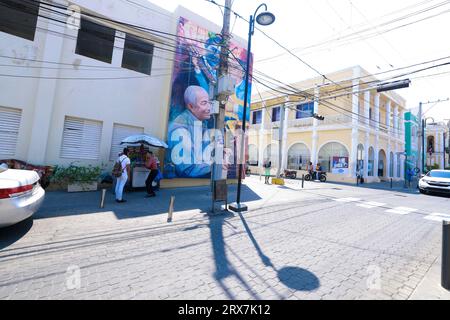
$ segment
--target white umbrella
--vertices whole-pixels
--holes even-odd
[[[168,145],[160,139],[150,136],[146,134],[138,134],[140,135],[136,135],[130,136],[122,140],[121,144],[145,144],[154,147],[167,149]]]

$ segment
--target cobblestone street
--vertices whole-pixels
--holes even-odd
[[[317,188],[312,183],[302,191],[295,185],[283,187],[264,186],[254,177],[246,185],[256,194],[272,193],[272,202],[263,197],[250,212],[239,215],[229,213],[224,215],[210,216],[198,210],[176,212],[173,225],[166,223],[167,214],[160,214],[119,219],[113,211],[45,217],[45,210],[52,206],[44,206],[34,219],[0,232],[0,299],[408,299],[413,298],[424,279],[434,264],[439,262],[441,250],[441,223],[432,214],[433,209],[427,201],[437,208],[447,206],[450,199],[382,190],[372,190],[327,184]],[[420,203],[416,209],[404,209]],[[448,299],[448,294],[437,298]],[[129,196],[141,197],[141,193]],[[401,207],[406,213],[398,213]]]

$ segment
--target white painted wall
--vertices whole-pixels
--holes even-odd
[[[101,121],[103,125],[100,155],[100,161],[79,161],[83,164],[92,164],[109,163],[109,159],[114,123],[139,127],[143,127],[145,132],[162,139],[166,139],[168,112],[174,53],[155,48],[151,76],[121,68],[124,40],[116,38],[112,64],[105,63],[75,54],[76,40],[78,32],[53,22],[49,24],[47,19],[39,17],[35,40],[31,41],[0,32],[0,55],[30,59],[60,62],[68,65],[47,64],[44,66],[61,69],[40,68],[41,63],[0,57],[0,64],[15,65],[16,67],[0,67],[0,74],[33,76],[37,78],[14,78],[0,76],[0,106],[22,109],[22,121],[15,158],[37,164],[53,165],[58,164],[66,165],[77,159],[61,159],[60,154],[65,116]],[[200,25],[219,32],[221,28],[180,6],[174,14],[164,10],[144,0],[134,0],[139,6],[126,1],[86,0],[75,0],[70,3],[78,5],[85,11],[112,19],[128,23],[175,34],[179,15],[193,19]],[[139,77],[139,79],[101,80],[59,80],[39,79],[40,77],[61,78],[108,78]],[[82,70],[84,65],[105,67],[106,69],[90,71]],[[65,35],[56,35],[48,32],[49,27],[53,31]],[[56,3],[68,5],[65,0],[61,0]]]

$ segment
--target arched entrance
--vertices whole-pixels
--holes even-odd
[[[248,148],[249,160],[249,165],[254,166],[258,166],[258,161],[259,163],[258,156],[258,148],[256,145],[252,144],[250,144]]]
[[[361,144],[359,144],[357,148],[357,163],[356,170],[357,174],[363,174],[364,166],[364,146]]]
[[[274,144],[271,144],[267,146],[264,152],[264,158],[263,160],[264,162],[271,161],[272,167],[273,168],[278,168],[279,154],[279,150],[278,145]]]
[[[311,157],[310,152],[307,146],[303,143],[296,143],[289,149],[288,154],[288,169],[293,170],[299,170],[306,169],[306,167],[309,163],[311,161]]]
[[[384,150],[380,150],[379,153],[378,173],[378,177],[385,177],[386,173],[386,169],[385,166],[387,161],[386,154]]]
[[[319,154],[318,160],[321,166],[323,171],[338,174],[347,174],[349,169],[349,153],[347,149],[343,144],[335,142],[331,142],[326,144],[320,149]]]
[[[394,155],[392,151],[390,154],[389,172],[389,177],[394,177]]]
[[[435,151],[435,140],[434,136],[428,136],[427,139],[427,148],[426,152],[429,153],[434,153]]]
[[[368,162],[368,176],[373,177],[374,175],[374,148],[370,146],[368,156],[369,157]]]

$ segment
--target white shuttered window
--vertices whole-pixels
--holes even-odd
[[[16,153],[17,141],[20,127],[21,117],[22,111],[17,109],[8,108],[0,107],[0,158],[9,157],[14,157]]]
[[[66,116],[64,124],[63,139],[61,149],[61,158],[91,160],[99,160],[100,154],[100,148],[102,128],[102,122],[68,117]]]
[[[122,125],[118,124],[114,124],[112,142],[111,146],[110,159],[111,161],[115,161],[117,158],[119,153],[123,152],[124,145],[119,144],[125,139],[130,136],[144,133],[144,128]]]

